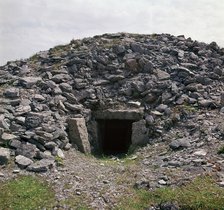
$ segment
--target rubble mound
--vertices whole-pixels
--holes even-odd
[[[223,113],[224,99],[224,84],[224,49],[219,47],[215,42],[208,44],[192,40],[183,36],[174,36],[167,34],[158,34],[146,35],[122,33],[116,33],[77,40],[73,40],[67,45],[57,46],[47,51],[40,52],[25,60],[8,62],[5,66],[0,67],[0,147],[0,163],[5,164],[9,158],[9,150],[16,156],[15,161],[21,167],[31,171],[40,172],[47,171],[54,163],[55,157],[64,158],[63,150],[69,150],[72,145],[84,152],[100,153],[103,149],[101,143],[103,136],[102,128],[110,125],[109,130],[116,124],[106,120],[122,120],[132,124],[132,137],[124,149],[129,150],[131,146],[145,145],[157,141],[161,141],[164,134],[174,127],[184,123],[193,132],[198,125],[190,123],[196,113],[203,112],[213,109],[220,109]],[[182,138],[171,143],[170,147],[174,150],[189,147],[189,141]],[[217,128],[220,132],[222,136],[222,128]]]

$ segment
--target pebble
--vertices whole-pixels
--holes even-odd
[[[163,185],[167,185],[167,182],[164,180],[162,179],[158,181],[158,184]]]

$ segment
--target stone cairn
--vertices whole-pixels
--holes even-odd
[[[96,150],[97,141],[93,130],[94,112],[109,110],[142,110],[142,124],[146,139],[146,144],[154,141],[165,132],[182,120],[190,109],[214,109],[224,107],[224,84],[224,49],[219,47],[215,42],[207,44],[186,38],[182,35],[177,37],[167,34],[157,34],[147,35],[120,33],[115,34],[106,34],[80,40],[72,40],[68,45],[58,46],[36,54],[28,59],[9,62],[4,66],[0,67],[0,164],[5,164],[9,161],[11,156],[15,156],[15,161],[19,167],[36,172],[46,171],[54,165],[55,157],[64,158],[63,150],[69,150],[72,142],[69,137],[68,120],[74,118],[84,118],[87,126],[89,147],[92,151]],[[89,152],[88,148],[83,152]]]

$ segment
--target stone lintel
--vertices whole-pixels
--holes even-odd
[[[121,110],[115,110],[110,109],[102,111],[97,111],[93,113],[93,117],[94,116],[96,120],[107,119],[107,120],[110,119],[131,120],[135,121],[139,120],[143,118],[143,109],[139,109]]]

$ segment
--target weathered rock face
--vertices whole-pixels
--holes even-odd
[[[182,120],[186,119],[194,109],[213,109],[223,106],[224,49],[219,48],[215,42],[207,44],[187,39],[183,36],[176,37],[168,34],[154,35],[137,35],[120,33],[118,34],[107,34],[79,40],[72,40],[69,45],[55,47],[47,51],[38,53],[29,59],[12,62],[8,62],[5,66],[0,67],[0,146],[9,145],[16,150],[16,155],[21,155],[32,160],[49,158],[47,151],[51,151],[50,156],[63,156],[60,149],[68,149],[70,145],[68,135],[68,127],[67,123],[69,118],[83,118],[87,127],[88,138],[85,135],[85,142],[90,143],[93,148],[96,140],[91,125],[95,118],[93,113],[104,111],[105,117],[107,109],[116,110],[143,110],[139,120],[144,120],[144,133],[140,124],[136,125],[134,129],[139,129],[141,136],[136,141],[141,144],[150,142],[155,138],[162,135],[164,131],[168,130]],[[28,165],[29,170],[43,171],[48,168],[48,164]],[[123,118],[116,111],[117,119]],[[174,148],[178,147],[179,142],[175,142]]]
[[[77,145],[78,149],[82,152],[86,153],[90,153],[91,151],[90,145],[89,143],[88,132],[85,123],[85,119],[83,118],[73,118],[68,121],[69,126],[69,134],[72,145],[73,144]]]

